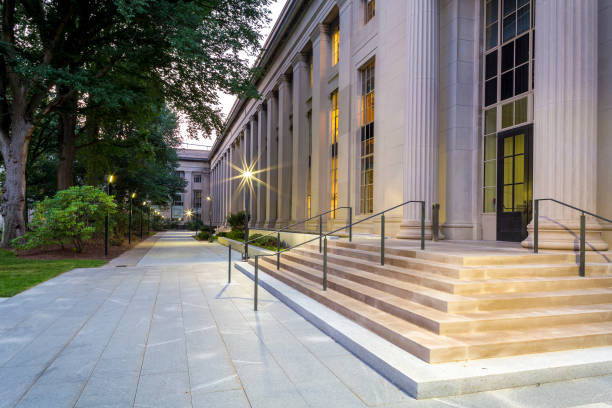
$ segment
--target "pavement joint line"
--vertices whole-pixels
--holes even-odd
[[[57,353],[53,357],[45,366],[29,385],[27,388],[19,397],[15,402],[14,406],[18,405],[24,397],[47,371],[48,369],[57,359],[66,348],[74,339],[77,335],[89,321],[98,311],[104,305],[105,301],[102,301],[98,306],[75,332]],[[126,278],[127,280],[127,276],[122,279],[115,285],[115,291]]]
[[[226,355],[231,363],[232,368],[237,377],[244,395],[250,407],[253,405],[245,389],[244,384],[241,377],[238,375],[238,371],[231,357],[227,344],[221,331],[216,317],[214,312],[211,308],[210,302],[205,292],[200,279],[196,279],[197,284],[200,288],[201,293],[211,312],[211,316],[215,323],[216,328],[219,335],[218,336],[224,347]]]
[[[148,343],[149,338],[153,321],[154,312],[157,306],[157,301],[161,285],[161,279],[158,281],[156,281],[157,287],[155,298],[152,307],[151,305],[151,310],[147,332],[145,342],[144,344]],[[135,389],[132,401],[132,406],[136,406],[136,399],[140,385],[142,374],[142,369],[147,348],[145,344],[140,365],[137,384]]]
[[[74,406],[76,407],[93,374],[99,363],[101,358],[106,350],[122,320],[127,312],[131,303],[142,284],[143,277],[142,273],[139,279],[138,284],[134,289],[130,297],[130,302],[125,303],[125,306],[121,315],[117,321],[110,336],[109,336],[103,349],[98,356],[95,365],[93,366],[87,379],[84,383],[75,401]],[[107,299],[107,301],[110,300],[112,301],[112,299]]]
[[[190,404],[193,408],[193,401],[192,392],[193,392],[190,368],[188,354],[188,348],[186,335],[185,330],[185,324],[183,304],[183,284],[182,279],[179,279],[177,274],[178,288],[178,293],[180,302],[180,306],[181,318],[183,329],[183,340],[185,347],[184,346],[185,363],[187,370],[188,383],[190,384],[189,399]]]

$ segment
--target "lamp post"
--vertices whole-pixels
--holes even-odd
[[[143,210],[147,203],[146,201],[143,201],[142,205],[143,205],[140,212],[140,239],[142,242],[143,238]]]
[[[211,196],[207,196],[206,199],[208,201],[209,211],[209,226],[212,227],[212,200]]]
[[[132,226],[132,210],[133,200],[136,196],[135,192],[130,195],[129,208],[129,214],[128,233],[128,243],[131,244]]]
[[[107,209],[107,212],[105,216],[105,256],[108,256],[109,246],[109,212]],[[114,174],[113,176],[112,174],[107,176],[107,182],[106,186],[107,194],[110,197],[111,185],[114,179]]]
[[[148,237],[150,235],[151,219],[151,208],[149,205],[147,208],[148,217],[147,228],[147,233]]]
[[[253,175],[253,173],[250,169],[246,169],[248,170],[243,171],[241,175],[244,180],[245,196],[245,226],[244,249],[244,256],[243,258],[246,262],[248,259],[248,249],[249,227],[249,192]]]

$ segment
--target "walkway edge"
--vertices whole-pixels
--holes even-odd
[[[500,389],[510,388],[612,374],[612,347],[594,348],[453,363],[437,364],[428,364],[343,316],[260,270],[258,275],[260,286],[265,289],[375,370],[405,392],[418,399],[453,396]],[[254,269],[251,265],[236,262],[233,266],[252,280]]]

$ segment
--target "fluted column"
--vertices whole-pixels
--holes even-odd
[[[270,228],[274,228],[277,216],[278,162],[278,110],[276,96],[273,91],[266,97],[267,107],[267,145],[268,181],[268,187],[266,191],[266,227]]]
[[[321,23],[311,35],[313,54],[313,76],[312,99],[312,142],[311,175],[312,184],[311,195],[311,212],[313,216],[329,209],[330,205],[329,187],[330,183],[329,167],[330,157],[330,144],[328,131],[329,127],[329,107],[328,76],[330,65],[329,26]]]
[[[539,0],[536,4],[536,39],[534,115],[534,198],[553,198],[585,210],[595,212],[597,200],[597,117],[598,5],[596,0],[575,1],[571,0]],[[579,246],[579,212],[550,202],[541,202],[540,207],[539,230],[539,247],[553,249],[573,249]],[[587,219],[587,249],[607,249],[607,244],[601,239],[601,226],[595,220]],[[533,222],[529,228],[530,235],[522,244],[527,247],[532,246]]]
[[[406,86],[404,163],[403,174],[404,178],[403,189],[404,201],[413,200],[426,200],[426,236],[431,238],[431,204],[436,201],[437,191],[437,162],[438,134],[437,129],[438,113],[438,2],[429,0],[412,0],[406,3],[407,14],[406,19],[407,30],[406,37],[407,50],[406,55]],[[419,205],[414,204],[404,206],[402,223],[397,238],[415,239],[420,237],[421,214]]]
[[[291,187],[292,175],[292,150],[293,146],[291,124],[291,86],[289,74],[282,74],[278,84],[278,107],[279,111],[278,126],[278,194],[277,203],[278,205],[276,227],[281,228],[289,224],[291,213],[292,185]]]
[[[249,165],[251,160],[250,157],[250,129],[248,125],[244,129],[242,133],[242,150],[241,148],[242,156],[240,166],[241,170],[245,168],[245,166]],[[245,199],[246,191],[246,186],[243,186],[241,193],[241,204],[242,202],[241,209],[246,212],[245,204],[246,205]]]
[[[239,166],[239,143],[238,136],[233,143],[230,152],[230,156],[229,177],[230,183],[229,185],[230,189],[229,193],[230,197],[230,207],[228,215],[234,213],[238,212],[239,208],[238,187],[237,172],[236,170]]]
[[[307,188],[309,143],[308,136],[308,126],[306,112],[306,100],[307,89],[309,82],[309,68],[307,62],[307,55],[303,53],[298,53],[293,61],[293,84],[292,88],[293,106],[293,125],[292,180],[291,219],[292,223],[302,220],[306,218],[306,200]]]
[[[267,191],[269,187],[268,180],[269,176],[267,157],[267,118],[266,103],[264,102],[259,105],[257,112],[257,141],[259,149],[257,159],[256,169],[258,172],[257,176],[260,182],[256,184],[257,207],[257,227],[264,227],[266,219],[266,207]]]

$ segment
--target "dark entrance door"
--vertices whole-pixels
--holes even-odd
[[[532,178],[532,125],[498,133],[497,176],[497,240],[506,241],[521,241],[527,237],[527,226],[532,217],[532,193],[533,189]]]

